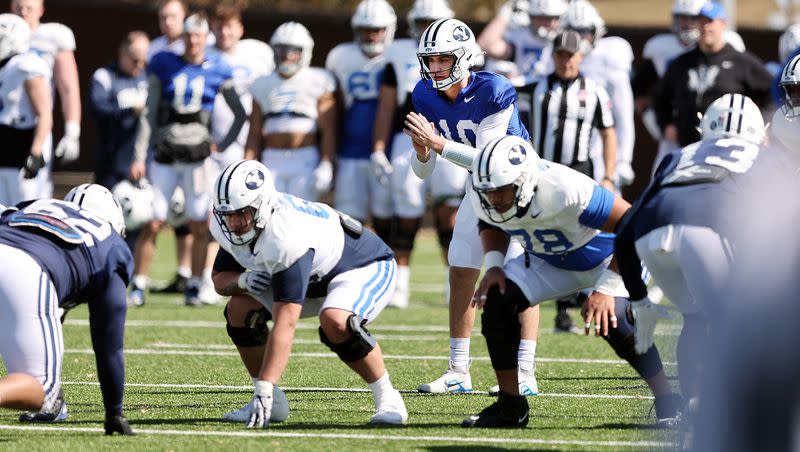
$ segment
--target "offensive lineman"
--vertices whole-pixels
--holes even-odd
[[[27,413],[26,420],[49,421],[67,419],[67,407],[60,391],[63,354],[62,314],[81,303],[88,303],[90,329],[105,410],[105,434],[134,434],[122,412],[125,374],[123,343],[126,312],[126,288],[132,272],[132,256],[122,236],[125,228],[121,208],[107,189],[97,184],[83,184],[72,189],[64,200],[42,199],[20,203],[14,208],[6,210],[0,220],[0,333],[0,354],[9,373],[0,380],[0,407],[8,408],[42,410],[37,413]]]
[[[376,236],[356,221],[323,204],[311,202],[276,191],[269,170],[258,161],[244,160],[228,166],[217,180],[214,192],[214,217],[210,230],[222,247],[215,263],[214,283],[218,293],[232,297],[226,307],[227,331],[254,380],[255,392],[247,410],[247,427],[266,428],[272,416],[275,387],[286,367],[297,322],[301,317],[319,316],[320,321],[319,338],[344,362],[369,384],[377,410],[370,420],[372,424],[405,424],[408,416],[402,397],[392,385],[384,365],[380,347],[364,326],[380,314],[390,299],[396,280],[396,266],[391,249]],[[272,332],[268,331],[266,321],[274,321]]]

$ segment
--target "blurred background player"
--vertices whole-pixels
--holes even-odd
[[[672,29],[670,33],[663,33],[655,35],[646,42],[642,52],[643,61],[636,71],[631,83],[635,99],[635,109],[641,115],[643,123],[653,138],[659,141],[659,147],[653,163],[653,172],[658,165],[662,157],[668,153],[678,149],[675,143],[662,138],[652,106],[652,97],[656,92],[657,86],[664,75],[669,64],[677,57],[695,46],[701,34],[702,21],[700,13],[706,3],[712,0],[675,0],[671,11],[672,17]],[[745,50],[745,45],[741,37],[735,32],[731,30],[725,30],[723,37],[734,49],[741,52]]]
[[[31,34],[28,24],[21,17],[11,14],[1,14],[0,19],[0,58],[3,62],[0,72],[0,101],[2,105],[0,112],[0,140],[4,147],[0,161],[0,204],[12,206],[27,198],[22,186],[24,181],[30,181],[45,168],[45,148],[49,139],[53,121],[50,88],[51,70],[45,61],[33,52],[28,52]]]
[[[398,281],[390,306],[400,308],[408,307],[410,292],[410,272],[409,261],[416,234],[421,224],[426,205],[426,195],[429,190],[433,199],[434,216],[443,256],[446,260],[449,235],[446,231],[452,231],[458,204],[463,196],[467,171],[448,161],[438,162],[434,176],[426,180],[420,179],[410,169],[410,160],[414,156],[410,137],[403,133],[403,120],[412,109],[411,94],[420,78],[419,63],[416,54],[421,33],[433,22],[439,19],[452,18],[454,14],[446,0],[416,0],[407,14],[410,38],[396,40],[386,53],[386,66],[382,76],[378,106],[375,122],[373,152],[385,155],[373,158],[373,162],[388,162],[387,153],[391,150],[391,165],[373,165],[376,177],[387,179],[391,189],[393,216],[389,243],[394,251],[398,265]]]
[[[165,51],[170,51],[181,56],[185,49],[184,41],[182,36],[183,32],[183,24],[188,12],[188,8],[184,0],[159,0],[158,5],[158,25],[162,35],[153,39],[147,56],[148,62],[155,54]],[[207,44],[210,46],[214,44],[214,34],[209,34],[207,38]]]
[[[333,178],[333,158],[336,147],[336,100],[334,96],[336,84],[332,74],[325,69],[310,67],[314,42],[309,32],[301,23],[288,22],[279,26],[272,35],[270,42],[275,53],[275,72],[256,79],[250,88],[252,110],[245,158],[258,160],[265,164],[273,175],[277,190],[310,200],[315,201],[324,193],[330,190]]]
[[[88,305],[90,330],[105,411],[104,433],[134,434],[123,414],[125,368],[123,346],[126,312],[126,288],[132,273],[132,256],[122,237],[125,231],[121,209],[107,189],[97,184],[83,184],[72,189],[64,200],[42,199],[21,203],[0,218],[0,330],[0,353],[9,374],[0,380],[0,407],[39,410],[22,414],[20,421],[50,422],[67,419],[68,412],[61,388],[61,375],[64,351],[61,321],[66,312],[83,302]]]
[[[517,74],[524,80],[529,82],[541,75],[547,74],[549,62],[551,55],[550,44],[561,28],[561,19],[567,10],[567,2],[563,0],[529,0],[528,13],[530,17],[530,26],[523,28],[509,29],[513,8],[519,1],[512,0],[505,4],[483,30],[477,40],[480,47],[486,52],[487,56],[493,59],[508,60],[516,64]]]
[[[412,94],[414,110],[405,117],[405,132],[412,138],[415,154],[411,161],[412,171],[421,178],[431,177],[440,156],[466,169],[470,167],[478,148],[497,136],[515,135],[527,140],[529,136],[516,108],[517,97],[511,82],[498,74],[470,71],[482,55],[471,29],[463,22],[453,19],[443,19],[433,23],[423,32],[418,49],[422,80],[418,82]],[[472,388],[470,372],[470,339],[476,311],[470,302],[483,260],[475,213],[470,207],[471,189],[463,199],[456,216],[448,249],[450,284],[449,308],[450,358],[448,369],[440,378],[417,387],[420,392],[435,393],[470,392]],[[535,350],[538,333],[539,311],[535,306],[522,316],[522,339],[518,356],[520,393],[527,395],[539,394],[535,375]],[[512,253],[522,253],[518,243]]]
[[[786,29],[779,38],[779,62],[768,62],[766,65],[767,70],[773,75],[772,92],[772,96],[774,104],[778,108],[783,105],[784,97],[784,93],[780,86],[782,71],[786,64],[793,58],[800,53],[800,24],[793,24]]]
[[[135,194],[118,192],[115,188],[117,184],[126,181],[124,190],[148,189],[149,185],[144,176],[144,168],[139,165],[133,165],[135,141],[139,125],[139,118],[144,109],[147,93],[146,57],[149,46],[149,39],[143,31],[132,31],[123,39],[118,48],[115,62],[96,70],[92,77],[87,108],[97,124],[97,134],[94,172],[95,182],[111,190],[121,203],[126,220],[126,241],[133,250],[139,228],[152,219],[152,199],[138,199]],[[136,213],[140,209],[150,213]]]
[[[11,12],[20,16],[29,24],[32,33],[30,49],[44,59],[51,69],[52,79],[51,105],[57,91],[60,101],[64,123],[64,135],[53,150],[52,133],[42,148],[46,165],[35,178],[22,184],[23,199],[48,198],[52,196],[53,186],[51,172],[53,155],[62,163],[69,163],[77,159],[80,153],[79,138],[80,138],[81,104],[80,90],[77,67],[74,53],[76,48],[74,35],[67,26],[57,23],[41,23],[40,20],[44,13],[44,0],[11,0]]]
[[[211,268],[206,267],[208,236],[208,219],[211,187],[208,180],[211,162],[207,159],[211,152],[222,152],[236,140],[246,116],[232,81],[232,68],[216,54],[206,55],[205,47],[209,26],[203,14],[199,13],[186,18],[184,26],[185,53],[181,56],[168,52],[157,53],[150,62],[146,114],[142,118],[136,145],[136,160],[144,163],[152,136],[154,155],[148,171],[154,188],[154,219],[142,230],[135,249],[136,265],[131,297],[142,297],[155,248],[155,239],[168,215],[169,203],[177,186],[182,188],[185,198],[186,213],[193,236],[192,255],[192,277],[187,284],[184,301],[188,306],[215,302],[217,298],[201,299],[201,285],[205,285],[204,293],[212,294]],[[210,124],[215,98],[219,93],[223,96],[236,117],[223,141],[214,144],[210,130]]]
[[[396,15],[390,4],[384,0],[361,0],[350,21],[355,37],[354,41],[340,44],[331,50],[327,57],[325,67],[334,74],[338,82],[338,96],[342,101],[343,112],[340,129],[342,134],[337,155],[337,169],[334,192],[334,204],[339,211],[365,222],[371,217],[373,228],[384,241],[388,241],[391,230],[391,189],[388,178],[376,177],[373,167],[381,167],[384,173],[391,171],[388,156],[383,153],[373,153],[373,134],[382,74],[386,63],[385,53],[393,41],[396,28]]]
[[[392,385],[385,367],[380,347],[365,327],[380,314],[390,299],[396,280],[396,266],[391,249],[373,233],[351,218],[342,216],[325,204],[315,203],[276,191],[268,169],[259,162],[248,160],[231,164],[218,178],[214,192],[214,216],[211,231],[222,247],[215,264],[214,283],[220,293],[231,297],[226,309],[227,329],[254,381],[255,390],[252,400],[245,408],[247,428],[267,428],[273,413],[275,387],[285,370],[298,320],[302,317],[319,316],[319,339],[369,385],[377,410],[370,420],[372,424],[405,424],[408,416],[402,397]],[[272,332],[268,330],[266,323],[270,319],[274,321]]]

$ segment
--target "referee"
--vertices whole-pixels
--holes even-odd
[[[615,164],[616,160],[616,137],[610,99],[605,89],[593,80],[582,75],[579,68],[588,45],[576,31],[564,31],[557,36],[553,44],[554,73],[518,89],[520,111],[524,116],[527,112],[527,126],[531,134],[534,147],[542,158],[568,166],[594,179],[594,168],[590,155],[591,136],[596,130],[602,138],[605,175],[602,185],[614,193],[616,182]]]

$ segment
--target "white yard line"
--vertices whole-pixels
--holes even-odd
[[[454,437],[430,436],[408,436],[367,434],[303,433],[268,431],[261,432],[255,431],[234,431],[228,432],[214,431],[141,429],[135,428],[137,434],[171,436],[203,436],[257,438],[305,438],[338,439],[412,442],[427,441],[432,442],[494,444],[524,444],[613,447],[649,448],[662,447],[676,447],[674,443],[650,441],[592,441],[556,439],[496,438],[466,438],[462,436]],[[0,425],[0,429],[5,430],[32,431],[57,431],[95,433],[102,433],[104,429],[85,427],[24,426],[8,425]]]

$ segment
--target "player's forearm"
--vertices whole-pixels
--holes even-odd
[[[332,93],[320,99],[319,112],[320,145],[319,147],[321,160],[325,160],[332,161],[335,154],[336,148],[337,112],[335,98]]]
[[[480,238],[483,246],[484,254],[485,255],[491,252],[501,252],[505,257],[510,241],[510,237],[507,232],[500,229],[484,223],[480,230]]]
[[[249,123],[249,131],[245,146],[244,157],[245,159],[254,160],[259,160],[261,150],[262,128],[262,115],[260,106],[257,101],[253,100],[253,103]]]
[[[396,88],[382,86],[379,98],[377,113],[375,121],[373,139],[373,150],[378,151],[385,152],[391,137],[391,130],[393,115],[397,103],[396,98]]]
[[[277,302],[273,304],[273,313],[275,318],[274,325],[267,342],[262,365],[259,375],[259,380],[267,381],[277,384],[287,365],[291,351],[292,343],[297,323],[302,305],[294,303]]]
[[[81,108],[80,89],[77,66],[73,52],[62,51],[57,55],[54,70],[54,76],[58,93],[62,107],[62,113],[65,121],[81,122]]]
[[[225,272],[212,272],[212,280],[214,284],[215,291],[222,296],[231,296],[246,293],[246,291],[239,286],[239,276],[242,274],[238,272],[227,271]]]
[[[614,128],[608,128],[601,131],[602,142],[603,146],[603,157],[605,168],[605,175],[613,181],[616,177],[617,147],[616,133]]]

